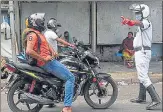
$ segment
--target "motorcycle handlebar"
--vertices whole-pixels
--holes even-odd
[[[78,50],[76,46],[74,47],[68,46],[68,48],[73,49],[71,50],[75,51],[73,50],[78,51]]]

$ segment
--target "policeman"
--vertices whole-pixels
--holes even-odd
[[[148,75],[149,63],[151,59],[151,51],[152,33],[152,25],[150,21],[149,22],[148,17],[150,13],[149,8],[147,5],[143,4],[132,4],[129,9],[133,11],[135,14],[135,16],[136,20],[131,20],[121,16],[123,25],[134,26],[138,26],[136,37],[134,38],[133,47],[134,45],[135,55],[135,60],[138,77],[140,84],[139,94],[138,98],[130,100],[132,101],[130,102],[137,103],[142,103],[146,101],[146,89],[151,97],[152,101],[146,108],[148,110],[154,109],[154,107],[157,107],[160,103],[161,105],[161,100],[156,92],[156,91]]]

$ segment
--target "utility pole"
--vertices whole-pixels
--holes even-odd
[[[12,54],[12,58],[15,63],[16,61],[16,39],[15,32],[14,19],[14,6],[13,8],[14,4],[13,6],[13,1],[9,1],[9,9],[10,17],[10,21],[11,35],[11,42]]]
[[[19,5],[19,1],[14,1],[14,7],[15,11],[14,9],[15,13],[15,20],[16,28],[15,29],[17,42],[18,48],[17,46],[18,51],[21,51],[21,44],[22,40],[21,42],[20,29],[20,16]]]
[[[93,6],[91,6],[92,10],[91,14],[92,16],[92,41],[91,45],[92,43],[92,48],[93,52],[96,52],[96,40],[97,42],[96,35],[96,15],[97,17],[96,12],[96,2],[94,1],[93,0],[91,5]]]

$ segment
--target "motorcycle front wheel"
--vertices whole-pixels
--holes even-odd
[[[8,104],[10,108],[13,112],[39,112],[43,106],[44,105],[36,104],[29,104],[25,102],[21,101],[20,100],[20,93],[19,91],[24,89],[24,85],[27,84],[23,81],[19,81],[15,83],[14,82],[13,87],[12,85],[8,93],[7,98]]]
[[[100,78],[102,77],[98,78],[99,84],[102,91],[102,95],[101,93],[98,89],[97,84],[95,83],[90,83],[90,82],[85,85],[84,93],[84,97],[88,105],[95,109],[104,109],[108,108],[116,101],[118,94],[118,90],[117,85],[114,80],[110,77],[106,78],[104,77]]]

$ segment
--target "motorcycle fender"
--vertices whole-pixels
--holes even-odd
[[[83,96],[84,95],[84,91],[87,84],[88,83],[90,83],[90,81],[91,80],[87,79],[84,84],[83,84],[81,88],[80,95]]]
[[[97,73],[97,76],[100,77],[106,77],[107,78],[112,76],[108,73]],[[100,75],[99,76],[99,74],[100,74]]]

